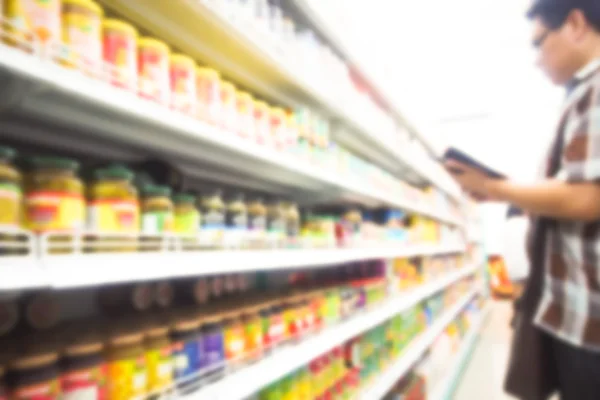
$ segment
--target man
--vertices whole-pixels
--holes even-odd
[[[474,169],[456,162],[448,162],[447,167],[464,190],[479,198],[510,203],[522,209],[528,214],[549,218],[556,221],[546,238],[546,250],[543,294],[534,318],[535,324],[549,335],[561,398],[567,400],[600,399],[600,0],[536,0],[528,13],[533,25],[533,46],[538,50],[538,64],[554,83],[569,87],[563,115],[555,136],[558,145],[551,148],[561,150],[558,172],[531,185],[523,185],[507,180],[493,180]]]

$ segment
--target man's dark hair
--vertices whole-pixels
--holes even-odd
[[[549,29],[559,29],[565,22],[570,13],[574,10],[580,10],[584,15],[589,24],[598,32],[600,32],[600,0],[535,0],[527,14],[528,18],[533,19],[539,17]]]

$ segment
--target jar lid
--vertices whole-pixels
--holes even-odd
[[[121,333],[116,333],[111,336],[109,340],[109,343],[114,346],[119,346],[139,344],[143,341],[143,334],[139,332],[119,332]]]
[[[6,160],[9,161],[15,158],[17,154],[16,150],[10,147],[4,146],[0,146],[0,159]]]
[[[147,197],[150,196],[155,196],[170,197],[171,195],[171,190],[168,186],[160,185],[147,185],[142,188],[142,194]]]
[[[150,37],[142,37],[138,39],[138,46],[143,47],[152,47],[160,51],[167,52],[169,51],[169,46],[164,42],[154,38]]]
[[[134,172],[125,166],[116,164],[117,165],[113,165],[95,170],[94,174],[97,179],[114,179],[132,181],[135,175]]]
[[[78,356],[94,354],[102,352],[103,347],[103,343],[99,342],[91,342],[87,343],[78,343],[69,345],[64,349],[64,354],[68,356]]]
[[[162,336],[166,336],[169,332],[169,327],[166,325],[156,325],[148,328],[145,333],[147,337],[152,338],[160,337]]]
[[[63,0],[63,4],[69,4],[83,7],[87,8],[93,12],[94,13],[100,15],[98,16],[102,16],[104,13],[101,7],[92,1],[90,0]]]
[[[235,85],[232,83],[227,81],[223,81],[221,85],[222,90],[226,91],[235,92]]]
[[[120,30],[128,34],[133,36],[137,36],[137,30],[130,24],[124,21],[116,19],[104,19],[102,22],[104,29],[111,29]]]
[[[48,168],[68,170],[73,171],[77,171],[80,165],[78,161],[68,158],[49,156],[37,156],[29,159],[29,163],[32,167],[37,168]]]
[[[194,195],[193,194],[185,193],[177,193],[173,195],[173,201],[176,203],[195,203],[196,199]]]
[[[198,66],[196,69],[196,73],[199,75],[203,75],[213,79],[219,79],[220,75],[218,71],[217,70],[206,67]]]
[[[170,59],[171,63],[176,63],[187,64],[191,67],[195,67],[195,63],[194,59],[184,54],[176,53],[170,55]]]
[[[16,359],[11,363],[9,367],[14,370],[19,370],[35,368],[44,366],[52,364],[58,361],[58,352],[45,352],[43,353],[39,353],[27,355],[20,357]]]

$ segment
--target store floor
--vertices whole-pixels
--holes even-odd
[[[512,306],[510,302],[505,301],[493,303],[491,312],[483,329],[479,340],[460,382],[454,397],[455,400],[476,400],[480,399],[493,400],[511,400],[515,398],[504,393],[502,388],[504,376],[508,360],[509,348],[512,332],[509,323],[512,313]]]

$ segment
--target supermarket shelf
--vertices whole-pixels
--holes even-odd
[[[290,345],[282,349],[271,356],[229,375],[217,382],[207,386],[192,394],[184,397],[188,400],[235,400],[247,398],[272,382],[283,377],[336,346],[380,324],[416,304],[426,298],[474,272],[474,268],[468,268],[449,275],[439,280],[425,285],[411,292],[388,301],[382,305],[342,323],[327,329],[295,345]],[[474,289],[460,301],[461,307],[476,294]]]
[[[425,180],[430,180],[431,175],[407,158],[398,149],[400,145],[373,129],[370,122],[361,117],[360,107],[348,101],[343,94],[331,95],[336,91],[328,90],[327,83],[300,68],[294,55],[288,53],[285,47],[274,43],[269,35],[254,28],[248,21],[229,11],[224,2],[214,2],[203,0],[99,0],[103,5],[123,15],[130,20],[188,54],[218,68],[225,75],[267,98],[291,106],[307,103],[319,105],[332,117],[342,121],[354,131],[364,145],[358,148],[368,150],[371,159],[392,173],[403,174],[401,166],[413,170]],[[376,157],[372,157],[376,148]],[[431,181],[436,185],[441,182]]]
[[[200,251],[192,252],[175,252],[101,254],[97,253],[85,254],[45,255],[39,259],[30,257],[20,260],[16,257],[4,258],[0,266],[0,290],[6,290],[48,286],[58,288],[65,288],[185,277],[240,272],[292,269],[303,267],[310,268],[317,268],[363,260],[401,257],[428,256],[464,252],[464,245],[422,245],[420,246],[402,246],[379,248],[350,249],[248,250]]]
[[[409,131],[412,137],[416,138],[427,150],[429,154],[435,158],[438,151],[430,141],[405,118],[394,96],[390,91],[376,76],[365,62],[367,58],[359,56],[352,45],[348,42],[339,25],[335,23],[336,19],[328,15],[325,3],[317,0],[292,0],[297,9],[330,41],[337,50],[343,54],[353,67],[357,69],[392,111],[397,121]],[[414,167],[420,176],[437,186],[456,199],[460,197],[460,192],[457,186],[430,168],[423,168],[423,163],[428,162],[433,164],[433,160],[420,160],[419,168],[410,162],[410,155],[392,143],[379,136],[371,138],[382,146],[386,146],[396,159],[406,162]]]
[[[464,338],[462,342],[461,347],[458,353],[451,362],[448,369],[448,375],[438,385],[430,398],[433,400],[446,400],[451,398],[462,373],[467,364],[471,354],[479,337],[480,332],[490,310],[489,306],[482,310],[480,318],[474,323],[469,332]]]
[[[473,289],[441,317],[436,320],[429,328],[416,339],[410,343],[408,348],[396,362],[381,374],[381,375],[372,385],[368,387],[360,394],[359,398],[365,400],[382,399],[390,390],[402,376],[406,374],[429,348],[437,338],[444,330],[460,313],[478,292],[478,289]]]
[[[11,81],[15,92],[3,99],[13,101],[2,105],[8,112],[12,107],[28,123],[39,119],[44,123],[37,130],[28,127],[27,136],[52,143],[61,139],[71,148],[84,145],[89,140],[102,140],[106,143],[137,147],[151,153],[165,154],[181,163],[196,164],[201,169],[207,164],[214,168],[243,175],[239,178],[240,182],[255,180],[280,189],[282,193],[296,197],[321,200],[324,192],[332,200],[344,200],[372,206],[387,205],[427,216],[451,224],[460,225],[463,221],[448,214],[403,198],[399,193],[390,193],[359,183],[350,177],[338,175],[324,168],[315,166],[272,148],[255,143],[231,133],[139,98],[133,94],[67,69],[0,44],[0,72],[8,72],[7,79]],[[11,120],[6,117],[0,124],[0,130],[12,132]],[[85,151],[95,151],[102,146],[91,145]],[[25,133],[17,131],[15,135],[20,138]]]

